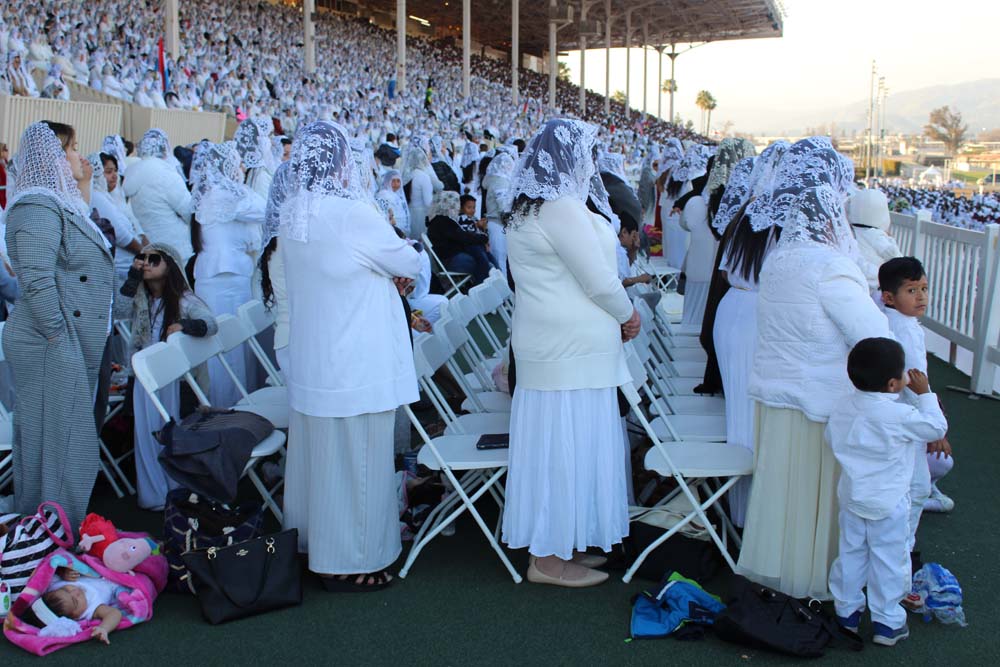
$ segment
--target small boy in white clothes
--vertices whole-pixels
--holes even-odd
[[[640,244],[640,239],[637,222],[627,217],[622,217],[619,235],[619,245],[616,249],[617,257],[618,275],[630,297],[634,297],[636,294],[632,287],[638,284],[649,284],[653,278],[647,274],[636,275],[635,270],[632,266]]]
[[[927,356],[924,331],[918,318],[926,313],[929,301],[929,286],[924,268],[918,259],[911,257],[899,257],[888,260],[879,269],[879,284],[890,329],[905,351],[907,369],[913,368],[927,374]],[[936,482],[952,469],[951,445],[945,437],[927,444],[926,452],[915,452],[914,476],[911,483],[910,550],[914,551],[917,529],[923,510],[946,512],[954,508],[954,501],[937,488]],[[903,399],[915,404],[913,392],[903,391]]]
[[[840,626],[856,633],[865,607],[870,608],[875,644],[892,646],[909,636],[905,609],[899,604],[911,588],[911,571],[908,546],[910,501],[909,491],[916,450],[923,450],[927,442],[942,439],[948,427],[924,372],[905,368],[905,355],[901,344],[888,338],[871,338],[860,341],[848,355],[847,372],[857,391],[840,402],[828,421],[825,435],[842,470],[838,484],[839,520],[838,556],[830,570],[829,585]],[[916,407],[898,399],[908,384],[917,398]]]

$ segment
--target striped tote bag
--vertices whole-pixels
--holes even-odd
[[[17,599],[39,562],[46,556],[61,547],[68,549],[73,548],[74,538],[73,531],[61,506],[53,502],[41,503],[35,515],[8,514],[0,516],[0,530],[3,534],[0,538],[0,580],[9,590],[11,603]]]

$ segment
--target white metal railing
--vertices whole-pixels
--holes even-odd
[[[891,214],[891,232],[903,253],[919,258],[925,266],[932,294],[927,312],[921,321],[925,327],[956,345],[968,349],[974,355],[970,390],[976,393],[990,393],[993,389],[996,368],[1000,361],[1000,296],[997,288],[1000,259],[998,244],[1000,225],[991,224],[983,231],[968,230],[931,222],[926,211],[914,216]]]

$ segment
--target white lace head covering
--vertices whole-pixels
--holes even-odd
[[[99,192],[108,193],[107,186],[107,182],[103,172],[103,163],[101,157],[101,153],[96,152],[88,155],[87,159],[92,168],[92,173],[91,192]]]
[[[365,188],[373,195],[376,191],[375,172],[376,166],[373,152],[362,138],[355,138],[351,143],[353,158],[359,173],[362,182]]]
[[[270,119],[262,117],[247,118],[238,126],[233,138],[244,165],[248,169],[263,168],[273,174],[281,161],[275,152],[271,138],[273,134],[273,124]]]
[[[247,189],[242,183],[241,158],[233,142],[229,141],[219,144],[202,145],[193,157],[190,175],[192,202],[198,222],[205,226],[225,216],[226,211],[219,208],[232,206],[247,194]]]
[[[265,246],[279,233],[280,219],[279,213],[288,193],[290,169],[290,162],[282,162],[275,173],[269,189],[265,212],[263,231],[263,245]]]
[[[404,185],[413,180],[414,173],[422,169],[430,169],[430,164],[428,154],[423,145],[423,139],[416,137],[403,149],[402,158],[402,180]]]
[[[291,155],[286,199],[279,211],[280,224],[279,231],[281,237],[301,242],[308,242],[309,222],[316,213],[318,205],[328,198],[342,198],[372,203],[371,195],[364,186],[356,167],[347,134],[341,126],[331,121],[316,121],[305,126],[296,134]]]
[[[719,146],[708,181],[704,190],[706,197],[711,197],[714,192],[727,185],[732,171],[744,158],[756,155],[756,151],[752,143],[744,138],[726,137]]]
[[[170,153],[170,145],[167,135],[162,129],[156,128],[152,128],[145,133],[141,139],[137,147],[137,154],[139,158],[156,157],[163,159],[167,159]]]
[[[119,175],[124,175],[126,168],[126,153],[124,143],[122,139],[119,135],[108,135],[103,141],[101,151],[103,153],[114,156],[117,162]]]
[[[402,179],[401,172],[395,169],[388,170],[382,175],[380,183],[380,192],[386,192],[390,193],[394,196],[398,196],[402,191],[396,192],[392,191],[391,186],[391,182],[393,178]]]
[[[550,119],[529,141],[511,178],[511,186],[500,201],[503,211],[511,211],[516,198],[523,195],[530,199],[549,201],[570,197],[584,203],[590,199],[597,210],[616,228],[620,226],[620,221],[612,211],[607,194],[596,167],[595,152],[598,128],[580,119]],[[515,211],[508,225],[515,227],[520,223],[521,215]]]
[[[460,164],[463,169],[475,162],[479,159],[480,152],[478,143],[472,140],[467,140],[464,146]]]
[[[64,209],[88,218],[90,210],[81,193],[74,178],[64,149],[59,139],[45,122],[36,122],[27,127],[21,137],[18,150],[13,159],[13,169],[12,192],[9,193],[6,211],[10,211],[19,200],[31,194],[44,194],[54,198]]]
[[[770,193],[773,189],[780,164],[786,152],[791,148],[791,144],[786,141],[779,140],[766,147],[754,164],[754,168],[750,176],[751,200],[745,213],[754,232],[759,232],[769,228],[775,224],[768,216],[767,208],[770,201]]]
[[[600,151],[597,163],[598,171],[602,173],[608,173],[615,176],[627,184],[628,181],[625,169],[625,156],[620,153],[614,153],[610,152],[605,149]]]
[[[516,167],[516,159],[506,152],[501,152],[491,161],[487,168],[486,174],[486,178],[496,177],[505,179],[509,181]]]
[[[792,145],[782,157],[768,201],[765,205],[765,215],[775,224],[783,225],[792,202],[805,188],[827,184],[841,197],[841,204],[855,189],[853,183],[854,172],[853,163],[834,149],[828,138],[820,136],[801,140]]]
[[[756,163],[760,158],[750,156],[744,158],[732,169],[717,211],[712,220],[712,226],[718,233],[722,234],[738,213],[746,204],[749,200],[751,195],[751,175]]]
[[[442,216],[455,220],[458,219],[460,211],[460,197],[459,193],[449,190],[444,190],[437,193],[428,212],[428,219],[432,221],[435,217]]]
[[[706,147],[700,144],[695,143],[690,146],[678,165],[673,171],[670,177],[672,181],[685,182],[693,180],[702,176],[706,173],[710,155]]]
[[[665,143],[659,155],[659,171],[658,176],[679,166],[684,156],[684,149],[680,140],[675,137],[670,137]]]
[[[846,218],[843,203],[843,195],[828,183],[815,186],[808,186],[797,191],[789,202],[783,224],[782,235],[778,243],[778,248],[796,245],[818,245],[832,247],[853,258],[857,253],[857,245],[851,228]]]

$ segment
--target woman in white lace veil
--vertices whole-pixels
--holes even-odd
[[[752,184],[751,179],[754,166],[758,158],[754,156],[744,158],[733,168],[721,198],[719,206],[712,220],[713,229],[719,236],[723,235],[738,213],[742,211],[751,197]]]
[[[195,292],[217,316],[228,314],[236,316],[238,308],[252,298],[252,277],[260,253],[266,201],[242,183],[243,177],[240,154],[232,141],[200,147],[193,160],[191,169],[192,199],[194,214],[192,222],[192,245],[196,254],[193,274]],[[211,382],[209,396],[212,405],[232,406],[242,398],[221,362],[214,358],[209,363],[208,369]],[[249,350],[241,346],[225,354],[231,368],[246,388],[253,391],[259,382],[247,370],[256,367]]]
[[[506,272],[507,260],[506,237],[504,231],[502,219],[503,210],[501,202],[504,198],[504,193],[511,185],[511,178],[516,167],[516,159],[507,151],[500,151],[489,165],[483,183],[486,193],[484,209],[490,242],[490,251],[502,271]]]
[[[247,118],[238,126],[233,139],[241,157],[245,173],[245,184],[262,197],[266,198],[273,177],[280,162],[272,141],[273,131],[273,124],[269,118]]]
[[[829,599],[828,578],[836,548],[837,518],[836,486],[837,464],[824,438],[825,423],[839,398],[851,390],[844,370],[849,351],[863,338],[891,336],[887,320],[871,298],[866,277],[853,259],[854,238],[843,211],[844,190],[850,187],[849,162],[826,145],[808,139],[793,146],[783,158],[774,201],[783,209],[782,236],[760,272],[757,342],[748,393],[756,401],[754,486],[747,509],[743,544],[737,572],[795,597]],[[797,504],[795,512],[788,513],[789,503]]]
[[[429,217],[428,213],[435,194],[443,190],[443,185],[437,177],[430,164],[425,140],[418,136],[412,138],[409,144],[403,148],[402,163],[402,185],[408,190],[411,236],[417,239],[426,231],[426,223]]]
[[[395,169],[389,169],[382,175],[380,188],[376,194],[376,200],[382,202],[391,214],[393,224],[409,237],[411,230],[409,211],[402,187],[402,180],[401,173]]]
[[[596,545],[607,551],[628,532],[628,504],[625,445],[617,400],[617,387],[629,379],[621,342],[638,334],[639,319],[616,271],[616,232],[609,220],[614,218],[595,163],[597,128],[580,120],[558,119],[549,121],[529,142],[513,175],[504,208],[511,211],[508,227],[508,258],[518,301],[510,352],[516,371],[511,417],[507,502],[503,519],[503,540],[512,548],[529,548],[528,581],[572,587],[591,586],[605,581],[608,575],[595,569],[604,559],[585,556],[586,548]]]
[[[107,395],[101,372],[110,365],[104,363],[110,331],[114,270],[109,244],[90,214],[91,167],[77,152],[75,131],[71,126],[45,121],[31,124],[22,135],[14,161],[13,192],[3,217],[11,267],[21,284],[21,295],[3,331],[4,352],[11,368],[18,402],[13,425],[15,511],[28,514],[43,501],[58,502],[66,511],[72,526],[83,520],[97,473],[99,457],[97,425],[106,407]]]
[[[156,157],[166,160],[169,156],[170,150],[170,144],[166,133],[162,130],[158,128],[152,128],[146,132],[140,140],[137,146],[137,155],[139,158]]]
[[[767,207],[770,201],[770,193],[774,188],[775,182],[782,159],[791,146],[790,142],[778,140],[766,147],[759,157],[750,176],[750,198],[745,210],[745,214],[754,232],[759,232],[775,224],[767,215]]]
[[[418,398],[418,393],[406,318],[400,294],[420,272],[420,257],[381,217],[361,181],[345,131],[333,122],[319,121],[300,129],[293,144],[287,198],[280,208],[279,250],[284,262],[290,313],[288,355],[289,440],[284,507],[284,527],[297,529],[300,551],[308,553],[310,570],[320,575],[327,589],[371,591],[386,587],[393,579],[385,570],[401,553],[393,455],[395,409]]]

